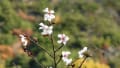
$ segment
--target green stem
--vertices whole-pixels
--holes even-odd
[[[40,64],[38,60],[34,57],[31,58],[40,66],[40,67],[45,68],[42,64]]]
[[[78,68],[82,68],[83,63],[84,63],[87,58],[87,55],[83,60]]]
[[[58,65],[62,59],[62,54],[57,62]]]
[[[54,64],[54,68],[57,68],[56,57],[55,46],[52,34],[51,37],[52,47],[53,45],[52,49],[53,47],[53,58]]]
[[[62,45],[55,50],[55,52],[59,51],[64,45],[63,43]]]
[[[40,46],[38,46],[40,45],[31,38],[29,38],[29,40],[36,44],[39,48],[45,51],[49,56],[53,57],[46,49]]]

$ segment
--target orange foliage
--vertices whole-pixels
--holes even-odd
[[[21,30],[23,29],[13,29],[12,31],[13,35],[17,35],[18,36],[20,34],[24,34],[28,36],[31,36],[33,32],[31,29]]]
[[[12,57],[14,57],[14,53],[12,48],[10,46],[4,45],[0,45],[0,50],[1,58],[5,60],[6,59]]]
[[[18,54],[23,54],[24,52],[21,47],[21,42],[16,42],[16,43],[10,46],[11,45],[7,46],[9,45],[0,45],[0,58],[4,60],[8,59],[9,58],[13,58]]]

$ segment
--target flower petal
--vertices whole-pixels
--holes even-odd
[[[44,26],[44,24],[42,23],[38,24],[41,26]]]
[[[54,13],[54,10],[50,10],[50,13]]]
[[[48,8],[46,8],[42,11],[45,12],[49,12]]]
[[[59,43],[59,44],[63,42],[60,40],[58,40],[57,43]]]
[[[67,65],[69,65],[72,61],[72,59],[67,59],[66,64]]]
[[[62,36],[62,34],[58,34],[58,37],[61,38]]]

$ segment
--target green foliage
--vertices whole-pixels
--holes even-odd
[[[16,65],[20,67],[21,68],[29,68],[30,57],[29,59],[28,56],[24,55],[16,55],[18,56],[14,57],[14,59],[10,59],[10,57],[6,62],[6,68],[14,68]]]
[[[120,27],[119,23],[120,7],[120,0],[113,0],[115,1],[109,0],[33,0],[32,4],[23,0],[17,1],[19,0],[14,1],[10,0],[1,0],[0,3],[0,44],[14,44],[12,43],[16,42],[16,37],[11,33],[13,29],[18,28],[18,29],[22,29],[24,30],[29,29],[33,30],[33,36],[37,38],[40,45],[46,48],[50,51],[51,50],[50,45],[51,44],[49,39],[40,35],[40,31],[38,30],[39,26],[38,27],[39,22],[43,21],[43,13],[43,9],[47,7],[52,8],[56,11],[56,16],[58,12],[59,16],[60,14],[60,22],[59,24],[55,24],[55,28],[54,29],[55,33],[54,36],[56,41],[57,39],[57,34],[60,32],[62,32],[66,34],[70,37],[70,40],[68,44],[67,44],[69,48],[67,48],[65,49],[76,51],[74,48],[78,49],[82,47],[83,46],[87,46],[100,47],[104,46],[102,45],[107,42],[109,45],[110,46],[119,46],[120,44],[120,30],[119,32]],[[26,20],[25,20],[18,15],[18,9],[20,9],[27,13],[29,15],[33,15],[37,21],[37,22]],[[48,55],[40,53],[43,51],[41,51],[38,55],[38,59],[44,64],[45,64],[49,66],[51,62],[49,61],[48,60]],[[38,13],[36,17],[35,13]],[[29,12],[34,12],[30,14]],[[22,63],[26,63],[21,61],[20,61]],[[55,1],[56,1],[56,3],[52,2]],[[36,50],[36,48],[32,50]],[[48,64],[45,63],[48,62]],[[108,10],[111,9],[113,10]],[[44,56],[45,58],[42,57]],[[22,67],[25,68],[27,67]]]
[[[17,40],[16,37],[10,34],[0,34],[0,44],[8,44],[9,45],[14,43],[12,42],[15,42]]]

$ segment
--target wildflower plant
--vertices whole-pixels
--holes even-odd
[[[39,25],[39,28],[37,29],[41,30],[41,35],[44,36],[48,36],[46,37],[50,38],[52,45],[51,44],[52,49],[52,53],[49,53],[44,47],[40,46],[39,45],[36,41],[36,40],[31,37],[28,37],[23,34],[20,34],[19,36],[23,45],[23,48],[26,53],[33,58],[36,62],[37,63],[40,65],[40,68],[42,67],[43,68],[58,68],[59,63],[62,61],[65,63],[66,67],[70,68],[69,67],[75,68],[74,67],[73,60],[74,59],[69,56],[72,54],[70,51],[65,51],[63,50],[60,54],[59,52],[63,47],[67,45],[67,44],[70,39],[66,34],[62,33],[61,33],[57,35],[58,39],[57,41],[55,39],[54,41],[53,34],[54,24],[52,23],[53,21],[54,18],[55,20],[54,10],[50,10],[49,8],[46,8],[42,11],[45,13],[44,16],[44,21],[48,21],[48,23],[43,23],[42,21]],[[46,53],[50,56],[48,57],[50,57],[54,60],[51,62],[54,62],[52,63],[54,64],[49,67],[47,67],[40,63],[34,56],[32,52],[32,51],[27,48],[32,41],[34,44],[35,44]],[[90,55],[84,53],[87,52],[88,48],[86,47],[85,46],[82,50],[78,51],[78,57],[80,58],[84,58],[83,62],[81,63],[80,64],[78,68],[81,68],[83,63],[84,63],[84,62],[89,56]],[[57,42],[59,44],[61,44],[61,45],[57,47],[55,46],[55,42]]]

